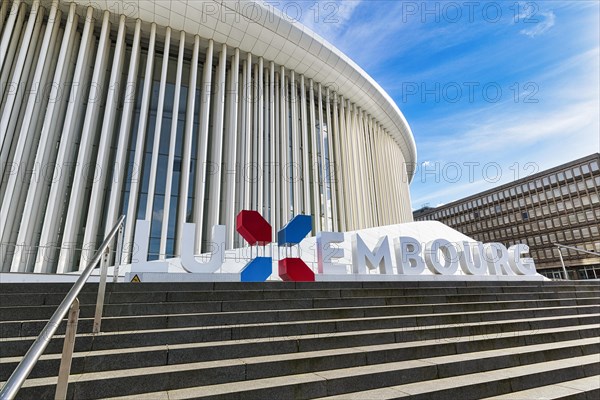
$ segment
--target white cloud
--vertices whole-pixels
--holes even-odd
[[[538,14],[540,16],[544,18],[540,20],[537,16],[537,22],[533,23],[531,28],[523,29],[519,32],[522,34],[531,38],[541,35],[551,29],[555,25],[556,19],[554,12],[550,11],[548,12],[542,12]]]
[[[428,119],[417,130],[429,133],[417,141],[420,154],[425,155],[428,160],[434,159],[443,166],[456,161],[460,164],[466,161],[483,164],[489,162],[498,163],[502,169],[501,181],[495,182],[452,182],[436,181],[416,176],[411,189],[415,204],[426,202],[449,202],[523,177],[529,171],[525,169],[526,163],[533,163],[540,171],[600,151],[600,98],[598,93],[599,81],[598,74],[600,49],[596,47],[571,56],[530,78],[539,83],[540,91],[538,97],[541,101],[536,104],[525,104],[521,100],[517,103],[511,98],[496,104],[487,104],[483,107],[465,109],[455,114],[445,115],[441,118]],[[482,176],[479,169],[475,175],[476,180]]]
[[[438,201],[436,204],[447,204],[439,202],[440,198],[449,199],[446,201],[450,202],[463,198],[466,191],[482,191],[489,188],[490,183],[482,179],[473,182],[457,183],[445,185],[442,189],[428,192],[422,196],[413,198],[412,204],[424,204]]]
[[[267,4],[278,8],[284,12],[289,18],[296,19],[305,26],[312,30],[319,35],[324,37],[331,42],[335,42],[338,37],[338,33],[344,29],[347,24],[353,17],[355,9],[361,4],[363,0],[326,0],[300,1],[266,1]]]

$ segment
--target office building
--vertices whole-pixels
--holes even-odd
[[[508,246],[518,243],[527,243],[539,273],[550,278],[564,278],[558,244],[600,254],[600,168],[600,154],[595,154],[535,174],[478,194],[435,208],[427,207],[414,212],[415,221],[437,220],[479,241],[486,242],[499,242]],[[571,279],[600,279],[600,257],[562,246],[562,256]]]

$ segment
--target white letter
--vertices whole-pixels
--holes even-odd
[[[395,240],[395,249],[398,273],[402,275],[420,275],[425,270],[425,264],[423,259],[420,255],[422,248],[418,241],[411,237],[400,237]]]
[[[456,273],[459,264],[457,251],[453,245],[448,241],[444,239],[437,239],[426,244],[425,255],[426,264],[432,273],[442,275],[453,275]],[[440,249],[443,254],[444,261],[443,265],[440,259]]]
[[[527,254],[529,251],[529,247],[524,244],[519,244],[512,246],[508,249],[509,257],[509,263],[514,272],[518,275],[535,275],[537,274],[534,261],[532,258],[521,258],[520,255],[523,254]]]
[[[366,267],[372,270],[378,268],[379,266],[380,274],[389,274],[393,273],[393,270],[391,258],[391,252],[387,236],[380,238],[372,253],[358,234],[352,235],[352,253],[353,257],[352,261],[353,271],[354,274],[366,274]]]
[[[485,250],[484,255],[485,260],[488,266],[489,274],[492,275],[514,275],[514,274],[509,264],[509,258],[508,251],[504,245],[500,243],[491,243],[483,245]]]
[[[336,243],[344,243],[344,234],[337,232],[319,232],[317,235],[317,242],[318,274],[347,274],[347,270],[345,265],[332,262],[332,259],[344,258],[344,248],[332,248],[329,244]]]
[[[464,241],[463,244],[463,250],[460,251],[459,260],[461,268],[466,275],[486,275],[486,266],[483,260],[483,256],[484,252],[482,243],[480,242],[475,243]]]
[[[195,232],[195,224],[184,224],[183,228],[181,250],[181,263],[183,268],[190,273],[213,273],[221,267],[224,256],[223,251],[225,247],[226,229],[225,225],[215,225],[212,229],[212,250],[210,260],[204,263],[198,262],[194,254]]]

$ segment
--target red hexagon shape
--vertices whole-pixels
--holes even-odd
[[[279,269],[279,275],[283,281],[292,282],[315,282],[315,274],[302,259],[298,258],[287,258],[279,261],[278,265]]]
[[[272,242],[272,226],[263,218],[261,214],[256,211],[243,210],[237,215],[236,222],[236,230],[251,246],[258,245],[264,246]]]

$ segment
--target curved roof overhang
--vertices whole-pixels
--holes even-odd
[[[373,78],[342,52],[317,34],[274,7],[262,2],[249,0],[71,0],[83,7],[88,6],[124,15],[129,18],[136,19],[181,31],[236,48],[276,63],[332,88],[378,121],[399,146],[404,156],[410,181],[414,175],[417,157],[416,146],[409,124],[393,100]],[[64,6],[72,1],[61,1]]]

